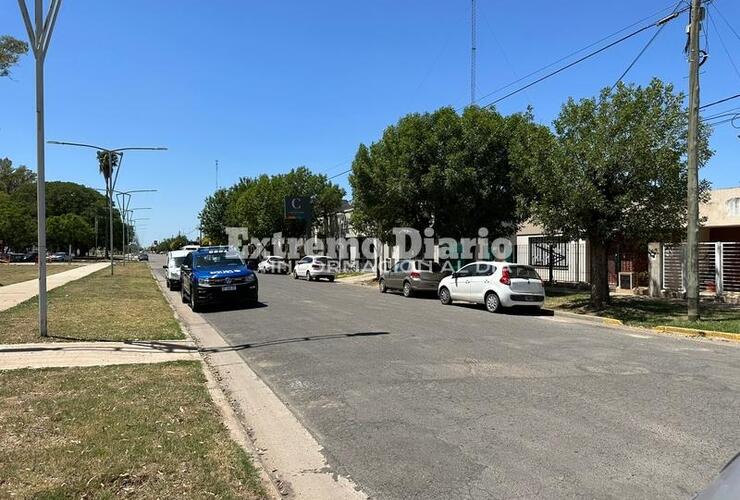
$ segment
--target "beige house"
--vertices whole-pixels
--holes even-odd
[[[740,242],[740,187],[712,189],[710,201],[700,206],[700,216],[706,219],[700,230],[700,241],[713,242]]]

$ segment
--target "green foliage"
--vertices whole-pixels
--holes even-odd
[[[84,252],[94,244],[94,233],[92,228],[88,222],[81,216],[70,213],[62,215],[52,216],[47,219],[47,245],[50,250],[67,250],[68,246],[72,245],[73,249],[79,249]]]
[[[11,200],[7,194],[0,192],[0,252],[7,247],[12,250],[19,251],[24,250],[28,247],[32,246],[36,239],[36,225],[35,221],[26,208],[21,204]]]
[[[156,244],[151,247],[152,251],[160,252],[164,252],[178,250],[184,246],[190,243],[185,235],[178,234],[178,235],[163,239]]]
[[[0,77],[8,77],[10,74],[10,68],[19,62],[20,57],[28,52],[28,44],[25,42],[6,35],[0,36]]]
[[[4,240],[13,250],[23,250],[35,242],[37,207],[35,174],[23,166],[14,167],[9,159],[0,159],[0,215],[0,227],[4,228],[0,234],[0,240]],[[94,228],[96,215],[98,219],[98,243],[104,247],[108,240],[108,205],[107,198],[96,190],[71,182],[52,181],[46,183],[46,210],[47,218],[69,214],[80,216],[90,228]],[[119,211],[114,208],[113,215],[113,226],[114,246],[120,248],[123,229]],[[85,251],[93,244],[96,236],[93,232],[92,243],[79,241],[79,248]],[[28,238],[28,234],[34,234],[32,238]]]
[[[201,227],[206,238],[212,243],[226,243],[225,226],[241,226],[249,228],[250,236],[266,237],[281,231],[284,236],[297,236],[304,235],[308,227],[317,223],[340,208],[345,192],[338,186],[329,182],[325,175],[315,174],[305,167],[299,167],[287,173],[272,176],[264,175],[254,178],[244,178],[230,188],[220,190],[207,198],[203,209],[200,214]],[[311,198],[313,210],[313,220],[307,222],[284,219],[284,198],[290,196]]]
[[[99,164],[99,170],[106,182],[106,187],[110,181],[113,174],[119,163],[119,154],[106,151],[97,151],[97,157]]]
[[[6,158],[0,158],[0,191],[10,195],[25,185],[35,185],[36,174],[24,166],[14,168],[10,159]]]
[[[520,219],[515,202],[515,167],[509,151],[520,135],[533,128],[531,112],[504,116],[494,110],[470,106],[460,115],[451,108],[442,108],[432,113],[410,114],[385,130],[380,140],[370,146],[360,145],[354,160],[350,180],[354,197],[353,223],[358,229],[387,239],[391,228],[404,226],[420,229],[433,226],[437,234],[446,237],[476,236],[479,227],[488,227],[490,234],[509,235]]]
[[[532,127],[516,146],[515,155],[522,168],[520,185],[529,187],[519,193],[520,206],[549,231],[573,238],[588,238],[592,254],[592,282],[599,282],[600,290],[592,289],[592,304],[600,308],[608,298],[606,283],[606,260],[593,256],[604,254],[608,244],[618,242],[641,246],[648,241],[667,240],[680,237],[687,220],[687,164],[686,160],[687,112],[683,107],[684,95],[675,92],[672,86],[655,79],[646,87],[620,84],[614,91],[605,88],[597,98],[579,100],[568,99],[554,123],[554,134],[544,127]],[[712,153],[708,146],[708,130],[703,128],[700,141],[700,164],[705,165]],[[707,197],[709,185],[703,182],[701,189],[703,199]]]

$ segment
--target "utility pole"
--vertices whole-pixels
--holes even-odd
[[[687,253],[687,292],[688,320],[693,322],[699,319],[698,241],[699,217],[698,186],[698,141],[700,88],[699,81],[699,59],[701,55],[699,48],[700,26],[703,10],[701,6],[701,0],[692,0],[690,13],[688,58],[689,62],[689,81],[688,152],[688,183],[687,188],[688,196]]]
[[[476,101],[476,52],[477,48],[476,35],[477,28],[476,27],[476,0],[471,0],[471,105],[474,105]]]
[[[46,264],[46,215],[45,192],[45,136],[44,113],[44,63],[53,30],[61,4],[61,0],[52,0],[49,11],[44,22],[43,7],[43,0],[34,0],[34,15],[35,29],[26,4],[26,0],[18,0],[21,12],[35,59],[37,136],[37,236],[39,276],[39,334],[43,337],[48,336],[47,325],[47,314],[48,308],[46,278],[47,273]]]

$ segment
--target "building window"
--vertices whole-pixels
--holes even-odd
[[[726,204],[728,216],[732,217],[736,217],[740,216],[740,197],[735,197],[727,200]]]
[[[536,267],[549,267],[551,255],[552,257],[552,267],[558,269],[568,269],[568,242],[565,238],[559,237],[529,237],[529,264]]]

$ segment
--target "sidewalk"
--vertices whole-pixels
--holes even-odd
[[[130,364],[157,363],[181,360],[199,361],[197,348],[192,341],[169,341],[90,342],[13,344],[0,345],[0,370],[9,370],[25,368],[78,367]]]
[[[38,294],[38,279],[34,279],[28,281],[0,287],[0,311],[6,310],[30,299],[34,297]],[[47,290],[53,289],[89,275],[95,272],[103,269],[109,266],[110,262],[104,262],[77,267],[67,271],[47,276]]]

